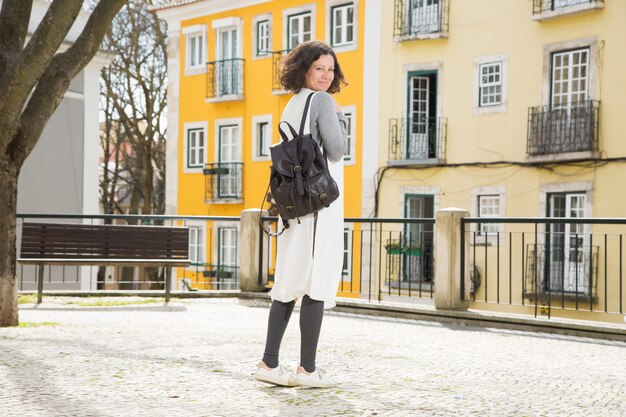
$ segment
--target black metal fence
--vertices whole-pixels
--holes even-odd
[[[527,151],[528,155],[538,155],[585,151],[594,151],[598,149],[600,101],[589,100],[563,108],[554,109],[548,106],[529,107],[528,118],[528,130]]]
[[[569,7],[587,4],[604,3],[604,0],[533,0],[533,14],[539,14],[543,12],[556,10],[561,9],[565,9]]]
[[[414,37],[436,33],[448,33],[448,16],[449,0],[395,0],[394,5],[394,22],[393,33],[394,37]]]
[[[461,248],[465,248],[465,239],[469,240],[469,253],[462,252],[462,264],[469,263],[471,302],[532,307],[535,315],[545,315],[549,318],[553,309],[624,314],[624,299],[626,295],[623,260],[626,231],[626,219],[546,218],[467,218],[462,220]],[[478,224],[495,224],[499,231],[488,233],[481,232]],[[461,297],[465,292],[463,275]]]
[[[447,119],[442,117],[416,119],[410,118],[395,118],[389,120],[389,160],[397,161],[400,160],[422,160],[435,159],[444,160],[447,134]]]
[[[81,215],[17,214],[17,245],[19,251],[22,223],[32,221],[59,223],[114,224],[181,226],[190,227],[190,258],[192,262],[188,268],[172,268],[171,288],[175,290],[239,290],[238,233],[240,218],[227,216],[184,216],[134,215]],[[115,290],[163,290],[165,286],[165,268],[131,267],[126,266],[104,267],[76,266],[57,266],[44,266],[43,280],[45,290],[86,291]],[[38,269],[36,266],[17,264],[17,290],[26,291],[36,290]]]
[[[205,199],[207,202],[223,200],[239,199],[243,199],[243,163],[239,162],[233,162],[229,163],[218,163],[206,164],[203,170],[205,178]]]
[[[434,298],[434,269],[433,256],[434,234],[434,219],[393,219],[345,218],[344,223],[344,262],[341,282],[339,286],[339,296],[361,298],[371,301],[393,300],[397,297],[405,298]],[[269,279],[268,286],[272,287],[276,263],[275,259],[278,240],[261,233],[261,257],[259,261],[259,270],[266,269]],[[275,231],[277,217],[263,217],[264,227]],[[259,273],[259,284],[263,276]]]
[[[224,60],[220,60],[207,63],[206,88],[206,98],[216,98],[228,96],[243,96],[244,92],[244,59],[228,59]]]

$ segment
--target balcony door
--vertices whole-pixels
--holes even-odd
[[[406,224],[404,232],[403,247],[407,248],[403,255],[403,281],[415,281],[422,280],[427,281],[432,279],[433,228],[433,224]],[[434,195],[405,195],[405,218],[434,218]],[[419,252],[412,250],[412,248],[419,248]]]
[[[548,249],[545,253],[549,260],[548,264],[549,290],[570,293],[588,293],[589,287],[589,273],[586,262],[589,258],[589,248],[588,239],[584,233],[584,224],[559,223],[548,225]],[[584,217],[586,197],[585,193],[557,193],[548,195],[549,199],[548,216],[554,218],[577,218]]]
[[[441,10],[440,0],[410,0],[409,4],[410,12],[410,22],[411,34],[428,33],[436,32],[440,31],[440,18],[439,18]]]
[[[552,57],[551,80],[551,90],[549,124],[554,139],[550,151],[569,152],[588,150],[590,146],[589,141],[593,133],[593,108],[590,104],[588,95],[589,69],[589,48],[554,53]]]
[[[237,125],[227,125],[219,127],[219,150],[218,161],[220,170],[216,180],[218,192],[217,194],[218,198],[235,198],[241,195],[240,185],[242,180],[239,177],[239,164],[241,161],[241,146],[240,127]]]
[[[406,159],[411,159],[422,160],[436,157],[436,139],[437,135],[436,112],[436,74],[409,74],[409,93],[407,122],[408,134],[405,151]]]
[[[238,90],[239,70],[238,63],[235,59],[239,58],[238,53],[238,35],[237,27],[222,28],[218,30],[218,62],[216,70],[216,89],[220,96],[235,94]]]

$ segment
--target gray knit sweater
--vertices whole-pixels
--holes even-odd
[[[311,104],[310,113],[310,130],[313,138],[320,144],[320,135],[322,140],[321,144],[325,150],[329,160],[336,162],[343,158],[345,148],[347,140],[347,130],[348,120],[342,112],[336,112],[333,99],[327,92],[320,92],[314,96]]]

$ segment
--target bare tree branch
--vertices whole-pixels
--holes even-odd
[[[42,76],[20,119],[23,136],[22,143],[15,145],[13,157],[23,161],[28,155],[36,143],[46,123],[60,102],[71,81],[86,65],[94,56],[108,28],[103,22],[110,22],[128,0],[102,0],[97,5],[91,15],[83,31],[76,41],[66,52],[56,55]]]
[[[33,0],[5,0],[2,4],[0,11],[0,79],[2,79],[8,66],[12,65],[24,45],[28,29]]]

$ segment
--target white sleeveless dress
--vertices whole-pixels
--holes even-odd
[[[335,163],[328,160],[329,172],[339,187],[340,195],[330,206],[318,212],[317,224],[314,237],[314,215],[311,214],[300,218],[300,225],[295,219],[288,222],[290,226],[277,240],[277,251],[274,284],[270,294],[273,301],[289,302],[308,294],[311,299],[323,301],[325,309],[334,307],[339,284],[342,274],[344,245],[343,230],[344,204],[343,171],[343,159]],[[288,102],[280,121],[288,121],[298,132],[306,100],[311,90],[303,89]],[[305,133],[310,133],[310,124],[317,122],[308,120],[305,124]],[[313,249],[313,238],[316,244]]]

